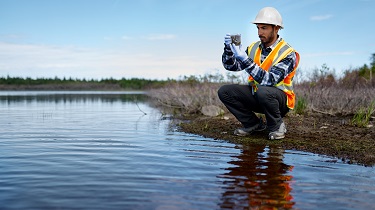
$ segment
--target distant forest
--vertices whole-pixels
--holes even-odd
[[[6,77],[0,77],[0,90],[144,90],[152,88],[156,88],[160,87],[174,80],[167,80],[163,81],[159,80],[143,79],[136,78],[126,79],[127,78],[117,79],[111,78],[98,80],[92,79],[88,80],[84,79],[62,78],[62,79],[57,77],[53,78],[38,78],[34,79],[29,77],[25,78],[19,77],[12,77],[8,76]]]

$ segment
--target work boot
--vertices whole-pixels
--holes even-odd
[[[251,127],[245,128],[239,128],[234,131],[234,135],[241,136],[247,136],[253,133],[254,132],[262,131],[266,129],[266,125],[264,123],[262,118],[261,117],[259,123]]]
[[[274,140],[283,139],[285,136],[286,131],[287,133],[286,127],[284,123],[285,122],[282,122],[278,130],[274,131],[269,133],[269,138],[270,140]]]

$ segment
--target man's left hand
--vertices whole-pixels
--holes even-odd
[[[248,57],[248,56],[244,50],[242,50],[242,45],[237,46],[232,43],[231,45],[230,43],[230,47],[236,58],[242,61],[246,60]]]

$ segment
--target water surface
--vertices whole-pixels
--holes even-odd
[[[0,209],[248,209],[255,208],[304,209],[371,209],[375,204],[375,168],[344,164],[333,158],[302,152],[289,150],[285,151],[279,148],[251,146],[245,148],[225,141],[206,138],[177,131],[165,117],[156,109],[149,106],[145,96],[138,92],[0,92]]]

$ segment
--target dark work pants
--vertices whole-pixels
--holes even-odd
[[[266,119],[268,128],[270,132],[278,130],[282,122],[282,118],[288,113],[289,109],[286,104],[287,99],[286,95],[283,91],[275,87],[263,86],[258,86],[257,92],[253,95],[251,86],[247,85],[229,84],[231,85],[225,85],[219,88],[218,93],[219,98],[227,108],[242,124],[245,128],[253,126],[259,123],[259,119],[254,113],[260,113],[265,114]]]

